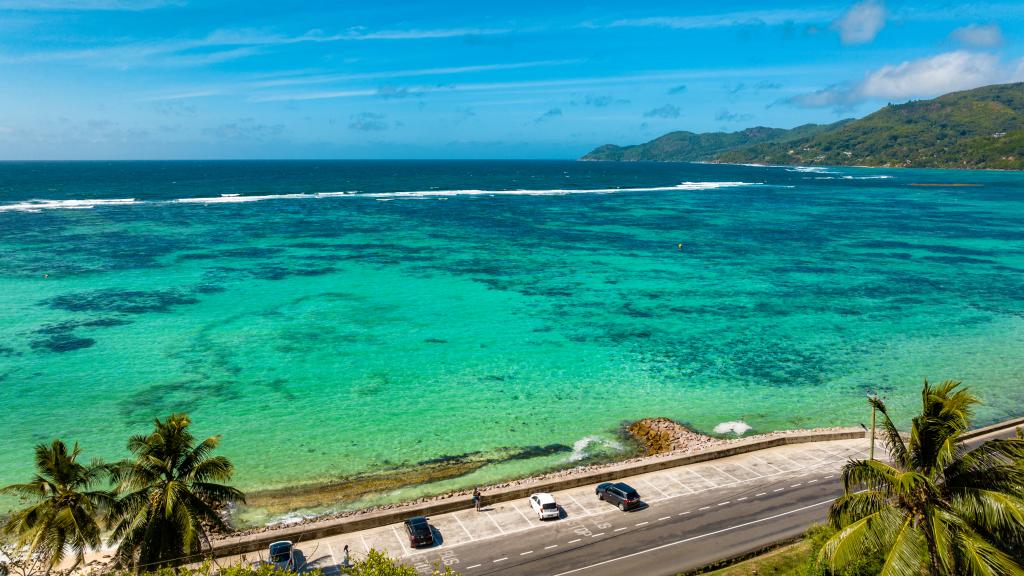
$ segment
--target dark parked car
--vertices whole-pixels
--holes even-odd
[[[269,555],[270,561],[277,569],[285,571],[295,571],[294,547],[291,541],[284,540],[271,543],[269,547]]]
[[[411,547],[416,548],[434,545],[434,540],[433,533],[427,518],[421,516],[417,516],[409,519],[404,522],[407,534],[410,540]]]
[[[603,483],[597,486],[596,493],[599,499],[616,505],[623,511],[635,508],[641,505],[641,501],[640,496],[636,490],[624,483]]]

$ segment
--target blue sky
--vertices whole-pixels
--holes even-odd
[[[638,143],[672,130],[731,131],[754,125],[786,127],[863,115],[883,105],[986,84],[1024,80],[1024,3],[1018,2],[676,2],[491,2],[452,0],[445,2],[277,2],[173,0],[0,0],[0,159],[151,158],[573,158],[602,143]]]

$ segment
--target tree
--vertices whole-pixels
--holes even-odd
[[[207,527],[229,531],[216,509],[219,505],[235,501],[244,501],[243,493],[232,487],[217,483],[229,480],[233,472],[233,465],[226,457],[211,455],[219,443],[219,437],[210,437],[197,444],[188,428],[192,420],[185,414],[172,414],[164,422],[156,418],[153,433],[131,437],[127,447],[135,456],[134,460],[121,462],[114,467],[112,477],[121,496],[111,511],[114,528],[108,543],[119,545],[115,559],[121,566],[151,569],[168,566],[209,546]]]
[[[908,440],[900,435],[880,399],[871,400],[883,417],[883,434],[892,464],[876,460],[855,460],[843,466],[844,495],[832,505],[828,520],[839,531],[824,545],[818,558],[835,573],[858,559],[871,554],[881,554],[885,560],[880,575],[1024,575],[1018,552],[1024,539],[1024,468],[1017,463],[1024,454],[1024,439],[991,440],[969,451],[959,437],[967,430],[977,399],[957,382],[947,381],[933,388],[926,380],[922,392],[922,413],[913,419]]]
[[[0,493],[14,494],[32,502],[28,507],[14,512],[3,525],[2,530],[5,535],[13,537],[16,546],[26,548],[26,557],[42,559],[47,573],[63,561],[68,552],[74,556],[73,568],[84,562],[84,554],[87,549],[101,545],[101,528],[97,520],[102,510],[113,503],[112,495],[108,491],[91,489],[103,481],[107,474],[107,467],[97,460],[86,466],[77,461],[81,451],[77,443],[69,451],[67,445],[57,438],[50,445],[42,444],[35,446],[35,476],[30,482],[10,485],[0,489]]]
[[[419,572],[415,567],[404,565],[381,552],[371,549],[363,560],[357,562],[350,568],[344,569],[344,574],[351,576],[418,576]],[[459,576],[448,566],[442,567],[436,566],[431,570],[431,576]]]

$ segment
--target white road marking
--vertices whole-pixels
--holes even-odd
[[[544,549],[546,550],[556,548],[558,547],[557,543],[556,545],[550,545],[545,547]]]
[[[412,554],[406,547],[403,540],[400,535],[398,531],[396,526],[392,525],[393,532],[398,540],[405,556],[406,555]]]
[[[628,529],[628,527],[622,527],[620,528],[614,529],[613,532],[617,532],[622,531]]]
[[[569,544],[575,543],[581,541],[581,539],[575,539],[570,541],[567,543]]]
[[[755,495],[755,497],[758,497],[766,495],[766,494],[767,493],[763,492]]]
[[[662,495],[663,497],[668,498],[669,496],[664,492],[658,488],[645,478],[641,478],[642,481],[649,486]]]
[[[831,503],[832,499],[806,506],[771,516],[751,521],[715,531],[687,538],[630,554],[596,563],[564,572],[554,575],[555,576],[564,576],[622,560],[642,555],[651,552],[667,548],[692,541],[705,538],[752,525],[757,524]]]
[[[747,497],[745,496],[737,499],[737,502],[747,500]]]
[[[601,536],[602,536],[606,533],[602,532],[600,533],[594,534],[590,537],[595,538]]]
[[[796,483],[798,484],[791,485],[790,488],[794,488],[798,487],[802,485],[802,483]]]
[[[755,475],[754,479],[762,477],[763,475],[756,471],[748,467],[737,461],[731,463],[737,466],[737,467],[742,468]]]
[[[724,470],[720,468],[713,465],[709,465],[712,469],[716,470],[721,473],[731,478],[736,482],[740,482],[740,480],[731,474]]]
[[[477,568],[481,566],[481,564],[477,564],[473,565],[466,567],[467,571],[469,569]]]
[[[505,561],[509,558],[505,557],[504,557],[492,560],[493,563],[497,563],[500,562]]]
[[[471,541],[475,540],[472,535],[455,513],[452,514],[452,515]]]
[[[649,524],[649,522],[645,521],[643,522],[641,522],[634,525],[637,526],[637,527]]]
[[[484,514],[486,515],[499,531],[501,534],[505,534],[505,530],[497,523],[491,515],[490,512],[485,511]]]
[[[722,502],[718,504],[716,505],[718,506],[722,506],[730,504],[730,501],[724,501],[726,502]]]
[[[594,515],[588,509],[581,504],[570,494],[566,494],[569,498],[571,500],[584,511],[586,516]]]
[[[520,556],[523,556],[531,554],[535,551],[531,550],[529,551],[528,551],[520,553]]]
[[[808,483],[814,483],[818,481],[817,479],[811,479],[806,482]]]
[[[710,509],[710,506],[705,506],[698,509],[702,511],[705,510]]]
[[[670,473],[666,473],[666,475],[669,479],[673,481],[686,491],[686,493],[692,493],[694,491],[685,485],[673,475]]]
[[[533,527],[534,525],[530,520],[525,513],[524,513],[514,504],[512,504],[512,508],[516,510],[526,521],[529,526]]]
[[[658,519],[658,521],[666,520],[670,518],[670,516],[666,516]]]
[[[681,513],[677,514],[680,516],[686,515],[690,513],[690,511],[686,511]]]
[[[785,489],[783,488],[779,488],[772,491],[775,492],[779,492]]]
[[[338,565],[332,546],[331,546],[329,541],[324,541],[327,545],[332,561],[332,565],[338,566],[336,565]]]

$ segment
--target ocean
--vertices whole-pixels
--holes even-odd
[[[148,431],[154,418],[187,411],[199,436],[222,434],[220,450],[236,463],[235,484],[252,493],[392,473],[399,476],[453,462],[465,466],[435,478],[324,501],[242,509],[238,518],[247,524],[412,497],[622,455],[621,424],[633,419],[666,415],[707,433],[723,422],[743,421],[757,431],[868,423],[867,392],[878,392],[905,423],[918,403],[922,380],[961,379],[983,398],[978,425],[1021,414],[1024,393],[1024,176],[1020,173],[554,161],[450,162],[263,161],[259,162],[132,162],[0,163],[0,413],[3,419],[0,485],[29,480],[33,445],[56,437],[80,443],[87,458],[121,459],[129,435]]]

